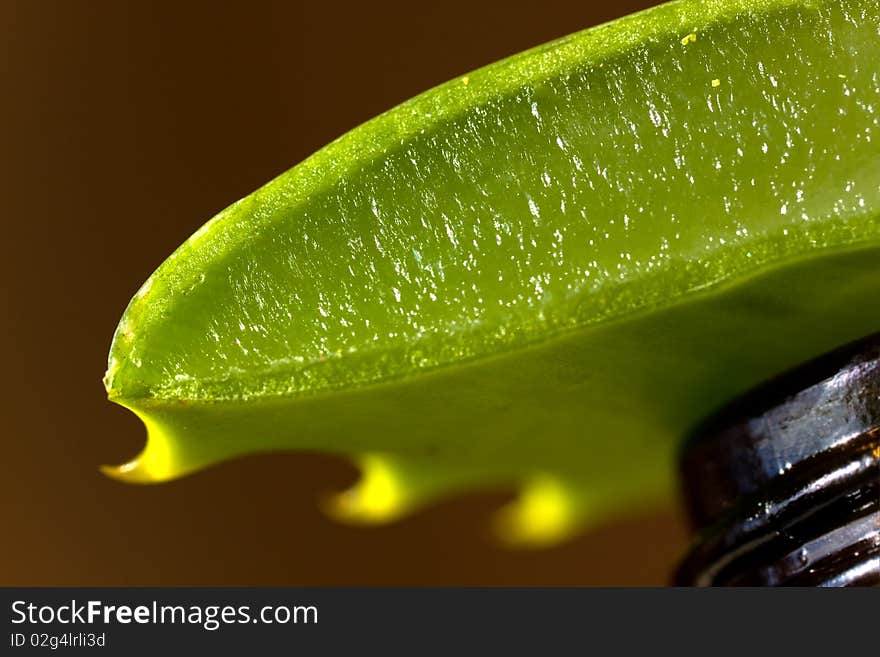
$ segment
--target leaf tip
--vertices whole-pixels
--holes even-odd
[[[549,475],[536,475],[523,488],[518,499],[499,510],[495,517],[494,530],[502,542],[512,547],[527,548],[548,547],[559,543],[568,538],[583,526],[587,508],[580,497],[560,479]]]
[[[411,505],[411,500],[393,463],[389,458],[378,454],[368,454],[361,457],[358,462],[362,472],[360,480],[352,487],[343,492],[329,495],[323,500],[322,507],[333,518],[351,524],[379,524],[394,521],[406,512]]]
[[[174,452],[172,442],[159,425],[145,414],[130,407],[126,406],[136,414],[145,425],[147,432],[147,439],[143,450],[135,457],[129,461],[120,465],[100,465],[99,470],[105,475],[113,479],[128,483],[158,483],[172,479],[180,475],[183,471]]]

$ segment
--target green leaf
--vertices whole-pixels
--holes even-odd
[[[354,521],[389,520],[453,491],[510,484],[523,486],[522,499],[500,514],[497,527],[510,540],[543,543],[561,538],[593,519],[671,497],[675,450],[684,433],[709,411],[770,375],[880,327],[880,133],[880,11],[875,0],[688,0],[658,7],[539,47],[442,85],[360,126],[209,221],[164,262],[132,300],[115,334],[105,381],[110,398],[136,412],[148,426],[147,448],[131,463],[106,471],[126,481],[162,481],[244,453],[294,449],[346,454],[362,465],[365,477],[356,488],[326,502],[330,512]]]

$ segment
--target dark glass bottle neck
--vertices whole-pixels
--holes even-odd
[[[698,541],[677,571],[677,585],[774,585],[839,586],[880,584],[880,334],[875,334],[798,368],[755,389],[709,418],[686,443],[680,464],[690,519],[698,532]]]

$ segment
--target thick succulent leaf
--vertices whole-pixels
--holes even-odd
[[[452,491],[522,482],[522,500],[499,515],[499,529],[509,538],[541,543],[563,537],[589,519],[670,496],[674,451],[683,434],[715,406],[785,368],[880,327],[880,141],[880,10],[875,0],[745,0],[700,2],[684,0],[567,37],[451,81],[355,129],[208,222],[161,265],[132,300],[115,334],[105,381],[111,399],[135,411],[148,426],[148,445],[138,459],[107,472],[130,481],[162,481],[239,454],[282,449],[320,450],[352,456],[365,470],[358,487],[326,503],[331,513],[360,522],[391,519]]]

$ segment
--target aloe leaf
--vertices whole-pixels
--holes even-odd
[[[349,456],[363,467],[364,477],[354,489],[325,502],[332,514],[363,523],[393,519],[451,492],[509,484],[522,486],[521,499],[499,514],[498,529],[510,541],[550,543],[607,514],[671,498],[674,452],[684,433],[715,406],[787,367],[880,328],[880,140],[880,11],[875,0],[687,0],[657,7],[522,53],[428,91],[350,132],[209,221],[160,266],[133,298],[114,335],[105,382],[110,399],[136,412],[149,428],[146,448],[135,460],[106,472],[129,482],[164,481],[240,454],[278,450],[317,450]]]

